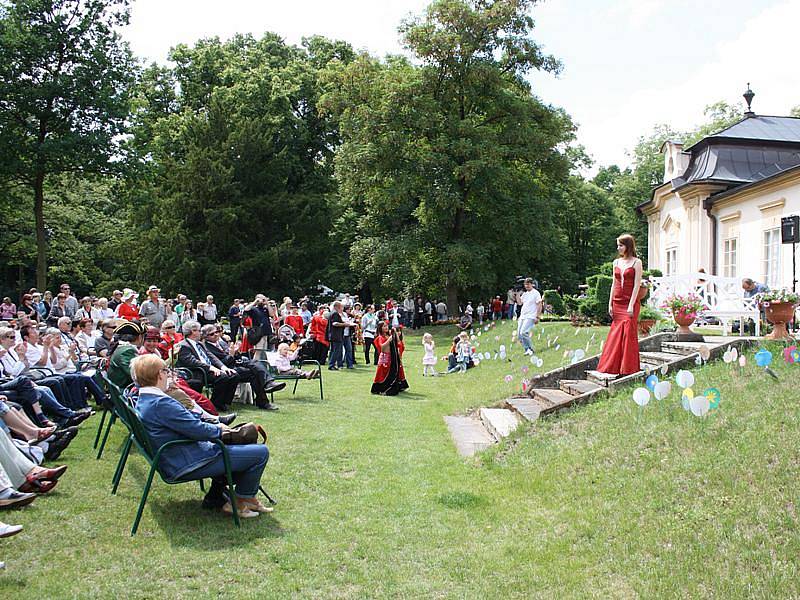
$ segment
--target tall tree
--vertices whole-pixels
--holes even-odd
[[[571,164],[559,148],[573,138],[573,125],[565,113],[541,102],[533,94],[525,76],[535,70],[558,71],[559,63],[543,53],[531,36],[533,21],[529,15],[534,0],[435,0],[421,18],[405,22],[400,29],[404,43],[421,63],[421,68],[397,57],[382,63],[364,55],[340,73],[328,98],[328,107],[340,116],[344,142],[337,154],[337,176],[345,212],[341,221],[343,236],[351,235],[351,266],[365,279],[393,293],[411,289],[433,293],[446,292],[448,308],[455,311],[461,293],[490,292],[509,284],[517,273],[534,273],[550,281],[566,268],[563,241],[553,226],[553,189],[566,178]]]
[[[129,21],[129,0],[0,0],[0,150],[4,160],[0,162],[0,176],[28,186],[32,192],[37,254],[37,285],[41,290],[46,286],[48,251],[44,205],[46,179],[51,176],[72,173],[110,173],[119,165],[120,140],[129,111],[128,94],[134,76],[135,64],[127,45],[121,41],[118,29]]]

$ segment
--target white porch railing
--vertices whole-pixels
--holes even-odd
[[[758,304],[754,298],[745,298],[740,279],[717,276],[699,272],[665,277],[651,277],[651,290],[648,303],[658,308],[673,294],[686,295],[692,293],[701,299],[705,307],[703,316],[716,318],[722,325],[724,334],[728,334],[730,321],[737,319],[740,323],[740,334],[744,333],[744,320],[750,318],[755,321],[756,335],[760,335],[760,314]]]

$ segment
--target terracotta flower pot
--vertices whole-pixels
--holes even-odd
[[[678,313],[674,313],[673,317],[678,327],[677,333],[683,335],[693,335],[693,333],[689,327],[694,323],[696,316],[694,315],[683,315]]]
[[[640,336],[647,336],[657,321],[653,319],[643,319],[638,322],[638,329]]]
[[[788,302],[764,302],[762,306],[765,310],[767,320],[774,325],[773,332],[765,337],[778,340],[792,339],[787,330],[786,324],[793,319],[795,310],[795,304]]]

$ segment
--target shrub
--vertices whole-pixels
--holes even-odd
[[[568,294],[563,295],[563,301],[565,308],[565,312],[570,313],[574,313],[578,311],[579,300],[575,297]]]
[[[641,306],[639,317],[639,321],[646,320],[652,320],[659,321],[663,319],[664,315],[657,309],[647,305]]]
[[[555,290],[545,290],[543,298],[545,305],[550,305],[552,314],[559,315],[564,315],[565,313],[563,300],[560,294]]]
[[[611,276],[603,275],[596,275],[597,281],[595,291],[595,296],[599,306],[599,314],[596,315],[596,320],[603,322],[609,321],[608,308],[613,283],[613,279]]]
[[[650,269],[649,274],[654,277],[662,277],[663,275],[662,271],[658,269]]]

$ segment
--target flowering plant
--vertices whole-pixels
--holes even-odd
[[[785,288],[780,288],[782,289],[765,292],[758,294],[758,302],[765,304],[783,302],[795,305],[800,303],[800,295]]]
[[[696,318],[698,314],[702,313],[705,307],[701,298],[695,294],[691,293],[685,296],[676,294],[670,295],[662,305],[663,309],[669,310],[673,317],[692,318]]]

